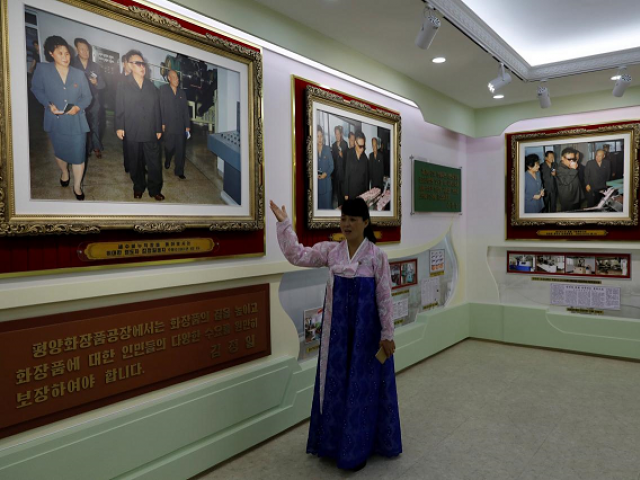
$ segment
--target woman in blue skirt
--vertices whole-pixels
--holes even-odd
[[[69,46],[63,38],[58,36],[51,36],[46,39],[44,46],[45,56],[49,63],[39,63],[33,75],[31,90],[37,99],[45,108],[44,129],[48,134],[53,147],[57,164],[61,171],[60,183],[64,188],[70,184],[69,164],[71,164],[74,178],[73,190],[77,199],[83,201],[85,197],[82,186],[86,157],[86,134],[90,131],[84,110],[91,104],[92,97],[88,83],[83,72],[70,66],[71,58]]]
[[[285,210],[270,202],[270,206],[278,221],[277,228],[279,245],[288,261],[296,266],[311,267],[329,267],[330,273],[325,295],[319,362],[316,377],[307,452],[320,456],[336,459],[338,467],[357,471],[364,467],[369,456],[375,454],[391,457],[399,455],[402,451],[400,426],[393,358],[394,351],[390,270],[386,254],[376,246],[368,208],[361,198],[346,200],[342,207],[340,227],[345,239],[341,242],[321,242],[307,248],[300,244]],[[380,347],[389,358],[382,364],[375,356]]]

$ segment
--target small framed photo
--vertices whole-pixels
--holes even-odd
[[[321,335],[322,326],[323,308],[319,308],[309,309],[304,311],[304,341],[305,345],[313,344],[319,342]]]
[[[339,228],[340,208],[346,199],[363,198],[369,207],[372,220],[376,226],[399,226],[401,221],[400,192],[400,148],[401,120],[399,114],[386,109],[375,107],[365,101],[346,97],[309,84],[306,89],[306,154],[308,187],[307,194],[307,226],[311,229]]]
[[[397,289],[412,286],[418,284],[418,270],[417,259],[410,259],[410,260],[398,262],[390,262],[392,289]]]
[[[616,277],[622,279],[631,279],[631,253],[606,253],[596,254],[592,253],[516,251],[507,251],[507,273],[550,276],[595,277]]]

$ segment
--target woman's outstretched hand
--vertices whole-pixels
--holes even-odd
[[[278,207],[273,201],[270,201],[270,207],[275,216],[278,221],[278,222],[282,222],[286,220],[288,217],[284,204],[282,208]]]

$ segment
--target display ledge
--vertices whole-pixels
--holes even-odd
[[[584,240],[580,241],[564,240],[505,240],[501,243],[491,243],[488,247],[517,249],[521,250],[526,249],[538,250],[549,249],[566,251],[567,250],[579,250],[586,251],[609,250],[613,251],[628,250],[636,250],[640,251],[640,237],[637,242],[623,241],[612,241]]]
[[[230,287],[229,282],[245,280],[244,285],[270,280],[266,277],[282,274],[300,269],[284,261],[266,263],[262,260],[249,258],[211,263],[205,262],[186,266],[180,265],[104,271],[79,274],[54,275],[43,277],[29,277],[0,281],[0,321],[6,321],[35,315],[32,311],[15,311],[18,309],[47,305],[47,314],[100,306],[94,303],[83,305],[65,306],[62,302],[67,302],[99,299],[109,305],[133,302],[199,292],[205,286],[207,291]],[[437,244],[446,235],[446,231],[442,236],[427,243],[407,248],[384,248],[390,259],[405,257],[417,254]],[[117,302],[112,298],[115,294],[119,296]]]

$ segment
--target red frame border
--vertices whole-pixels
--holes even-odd
[[[85,319],[93,317],[101,317],[128,311],[132,312],[174,304],[178,302],[183,303],[195,302],[223,295],[230,292],[234,294],[253,293],[261,293],[265,295],[267,324],[266,331],[267,346],[265,351],[260,352],[227,362],[213,366],[206,367],[157,382],[105,397],[80,405],[32,419],[18,424],[9,426],[0,430],[0,439],[10,436],[99,408],[205,375],[213,373],[260,358],[268,356],[272,354],[271,333],[270,284],[259,284],[255,285],[161,299],[125,304],[109,307],[77,311],[5,322],[0,322],[0,334],[4,332],[52,325]]]
[[[582,226],[562,226],[552,223],[540,226],[511,226],[511,207],[514,202],[513,193],[511,189],[511,173],[513,165],[511,140],[513,136],[526,133],[559,134],[579,128],[589,131],[604,127],[640,122],[640,120],[629,120],[617,122],[579,126],[571,126],[534,131],[514,132],[505,134],[506,149],[505,195],[506,223],[505,240],[529,240],[552,241],[564,240],[577,241],[640,241],[640,226],[602,226],[595,224],[589,224]],[[584,230],[605,230],[608,234],[604,237],[560,235],[549,237],[536,235],[538,230],[556,230],[561,231]],[[640,202],[640,190],[634,193]]]
[[[597,278],[616,279],[631,279],[631,265],[632,255],[627,253],[622,253],[618,254],[614,253],[568,252],[556,252],[508,250],[506,257],[506,273],[511,274],[545,276],[572,277]],[[535,257],[540,255],[553,256],[574,257],[616,258],[626,258],[628,261],[628,272],[626,276],[622,275],[606,275],[594,273],[590,274],[558,273],[550,273],[543,271],[537,271],[537,264],[535,272],[517,271],[513,271],[509,269],[509,256],[515,254],[531,255]]]
[[[294,76],[292,78],[293,125],[294,133],[293,140],[294,172],[294,188],[293,209],[295,213],[294,228],[301,243],[306,246],[311,246],[318,242],[330,240],[332,235],[340,233],[340,229],[308,229],[307,224],[307,213],[306,204],[308,180],[306,174],[306,161],[305,148],[306,138],[305,115],[305,95],[306,87],[311,85],[349,100],[356,100],[378,110],[386,111],[397,114],[396,112],[331,89],[319,85],[313,82]],[[374,224],[374,230],[380,232],[383,236],[379,239],[379,243],[396,243],[401,241],[401,227],[382,227]]]
[[[207,229],[189,229],[177,234],[168,232],[155,234],[140,234],[130,230],[104,230],[95,235],[82,235],[78,236],[60,235],[13,237],[0,237],[0,276],[17,276],[33,274],[54,274],[85,269],[106,268],[117,266],[121,267],[129,264],[133,266],[160,265],[168,263],[185,263],[190,261],[241,256],[260,256],[265,254],[265,229],[244,232],[242,231],[220,231],[212,232]],[[180,255],[107,260],[88,262],[80,260],[77,252],[86,242],[122,242],[169,239],[174,240],[187,239],[196,237],[211,238],[216,244],[214,251],[198,255]],[[113,3],[125,7],[136,6],[178,22],[185,29],[203,35],[207,33],[253,50],[259,52],[260,48],[198,25],[147,5],[140,4],[134,0],[109,0]]]
[[[411,259],[402,261],[389,262],[390,269],[392,265],[399,265],[402,270],[402,264],[413,263],[415,266],[415,281],[411,283],[404,284],[402,285],[392,286],[392,290],[396,290],[418,285],[418,258]]]

